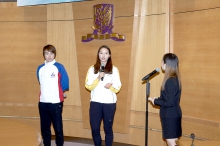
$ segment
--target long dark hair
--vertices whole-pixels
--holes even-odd
[[[109,47],[105,45],[102,45],[98,50],[97,55],[96,62],[94,66],[94,73],[97,74],[100,70],[101,63],[99,57],[99,53],[102,48],[105,48],[109,51],[110,57],[109,57],[105,66],[104,72],[110,74],[112,74],[112,68],[113,68],[111,56],[111,51]]]
[[[179,72],[179,62],[178,58],[175,54],[171,53],[168,53],[164,55],[163,58],[163,63],[166,64],[165,74],[161,89],[164,90],[165,88],[165,84],[167,80],[171,77],[176,77],[178,80],[179,88],[181,89],[180,73]]]

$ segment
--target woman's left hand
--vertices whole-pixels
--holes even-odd
[[[151,97],[150,97],[147,99],[152,102],[153,105],[154,103],[155,98]]]
[[[107,83],[104,87],[107,89],[109,89],[112,85],[112,83]]]

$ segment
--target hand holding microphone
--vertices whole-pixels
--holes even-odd
[[[103,81],[105,73],[104,72],[104,68],[105,68],[103,64],[100,69],[100,73],[101,81]]]

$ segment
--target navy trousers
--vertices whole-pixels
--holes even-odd
[[[55,133],[56,141],[56,145],[59,146],[63,146],[64,142],[63,130],[62,117],[63,102],[54,104],[50,103],[45,103],[39,102],[38,108],[39,107],[40,118],[41,132],[43,139],[44,146],[51,146],[51,123],[52,123]]]
[[[112,146],[113,140],[113,132],[112,128],[113,124],[114,116],[116,108],[116,103],[108,104],[101,103],[95,102],[90,102],[90,111],[89,109],[90,117],[90,123],[92,131],[92,135],[95,146],[101,146],[102,140],[100,132],[101,121],[103,120],[104,125],[105,137],[105,146]]]

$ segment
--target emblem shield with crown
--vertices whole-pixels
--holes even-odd
[[[112,39],[116,41],[124,41],[126,36],[115,33],[112,33],[113,23],[114,6],[111,4],[99,4],[94,6],[93,5],[94,11],[94,17],[92,29],[93,29],[93,33],[91,34],[87,34],[87,36],[82,36],[82,42],[88,42],[93,40],[94,39],[102,40],[105,39]]]

